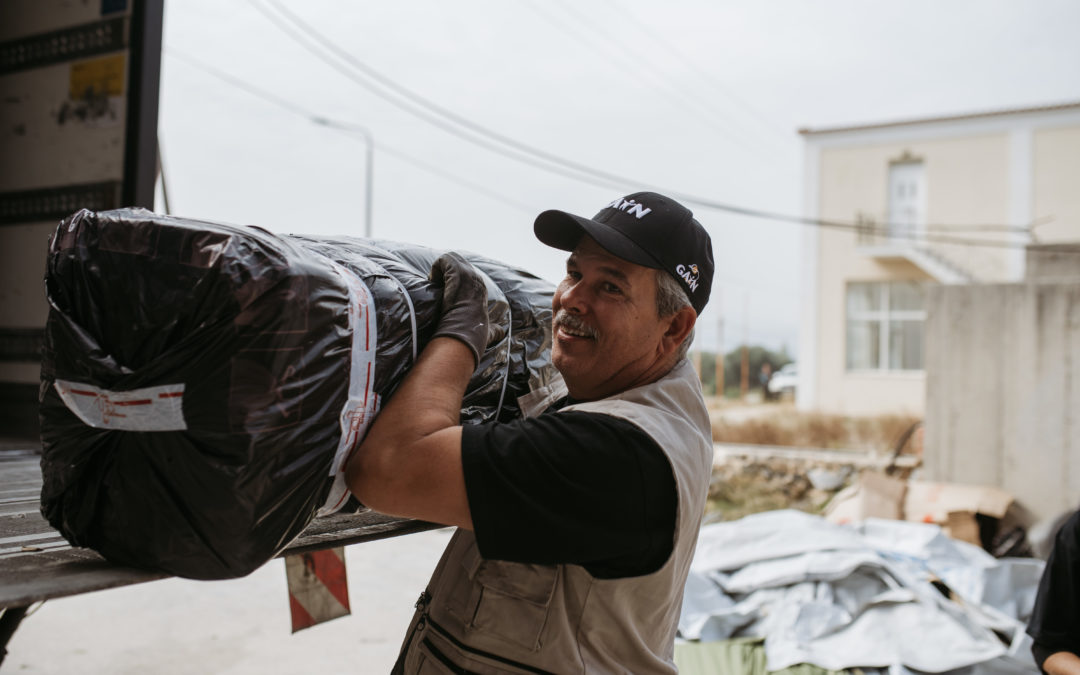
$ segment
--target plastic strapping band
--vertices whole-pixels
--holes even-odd
[[[507,335],[505,339],[507,343],[507,359],[504,372],[504,377],[498,405],[495,411],[495,420],[501,413],[508,382],[512,360],[511,355],[511,350],[513,346],[512,339],[512,314],[508,303],[507,314]]]
[[[336,272],[343,277],[348,291],[348,322],[352,334],[351,361],[348,396],[340,415],[341,437],[328,474],[334,479],[327,500],[315,515],[323,516],[335,513],[347,502],[350,494],[345,481],[344,471],[346,462],[352,451],[364,437],[372,420],[378,412],[380,400],[374,389],[374,373],[376,365],[377,328],[375,303],[372,295],[362,279],[340,264],[329,261]]]
[[[388,275],[397,285],[403,296],[408,307],[411,327],[412,351],[412,360],[415,364],[418,354],[418,335],[415,309],[410,296],[402,282],[392,275]]]

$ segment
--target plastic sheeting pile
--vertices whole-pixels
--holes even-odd
[[[890,673],[1037,673],[1024,627],[1033,607],[1042,561],[1029,559],[996,559],[978,547],[946,537],[936,525],[875,519],[852,526],[835,525],[813,515],[787,510],[756,514],[737,521],[703,526],[685,593],[679,632],[683,639],[708,641],[739,637],[763,637],[769,671],[804,663],[832,669],[881,668]],[[947,597],[932,581],[945,585],[954,599]]]
[[[194,578],[225,578],[246,575],[282,550],[317,514],[351,507],[340,469],[386,397],[392,394],[433,332],[439,315],[440,290],[428,283],[428,271],[441,251],[383,241],[274,235],[265,230],[161,216],[138,208],[96,213],[83,210],[62,222],[51,239],[46,268],[46,291],[50,306],[43,353],[41,399],[43,514],[73,545],[91,547],[111,561]],[[518,416],[517,397],[542,388],[558,375],[549,369],[551,285],[533,275],[466,253],[488,282],[489,319],[503,331],[486,349],[468,387],[462,410],[463,424]]]

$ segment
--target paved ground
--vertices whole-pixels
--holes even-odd
[[[291,635],[283,560],[274,560],[244,579],[216,582],[173,579],[50,601],[25,620],[9,644],[4,673],[36,674],[77,673],[81,675],[202,675],[335,674],[342,673],[368,674],[389,673],[417,599],[452,532],[448,528],[356,545],[346,548],[352,615]]]

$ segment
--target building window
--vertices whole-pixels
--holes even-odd
[[[918,161],[899,161],[891,164],[889,168],[888,225],[890,239],[910,242],[920,236],[925,228],[926,198],[925,173],[923,162]]]
[[[848,283],[846,298],[847,329],[846,334],[846,370],[851,371],[917,371],[923,369],[923,355],[925,312],[923,284],[915,282],[888,282],[884,283]]]

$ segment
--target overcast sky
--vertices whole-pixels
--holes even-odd
[[[532,237],[532,219],[543,209],[558,208],[590,216],[616,197],[646,186],[779,213],[801,214],[801,142],[796,129],[1080,101],[1080,3],[1073,0],[908,0],[888,3],[863,0],[722,1],[718,0],[516,0],[280,1],[314,32],[338,69],[317,58],[258,10],[288,20],[265,1],[168,0],[166,8],[159,133],[173,214],[260,225],[276,232],[363,236],[365,189],[363,136],[316,124],[306,114],[362,126],[375,137],[373,228],[377,237],[471,251],[518,265],[556,283],[563,273],[564,254],[545,248]],[[796,352],[798,331],[800,226],[693,208],[712,236],[717,267],[712,301],[699,321],[699,347],[716,350],[722,316],[726,351],[744,340]],[[491,150],[432,123],[459,129],[462,122],[570,162],[628,180],[600,185],[525,163]],[[455,123],[429,109],[425,119],[390,101],[407,100],[369,83],[371,74],[454,116]],[[275,104],[192,64],[195,59],[279,101]]]

